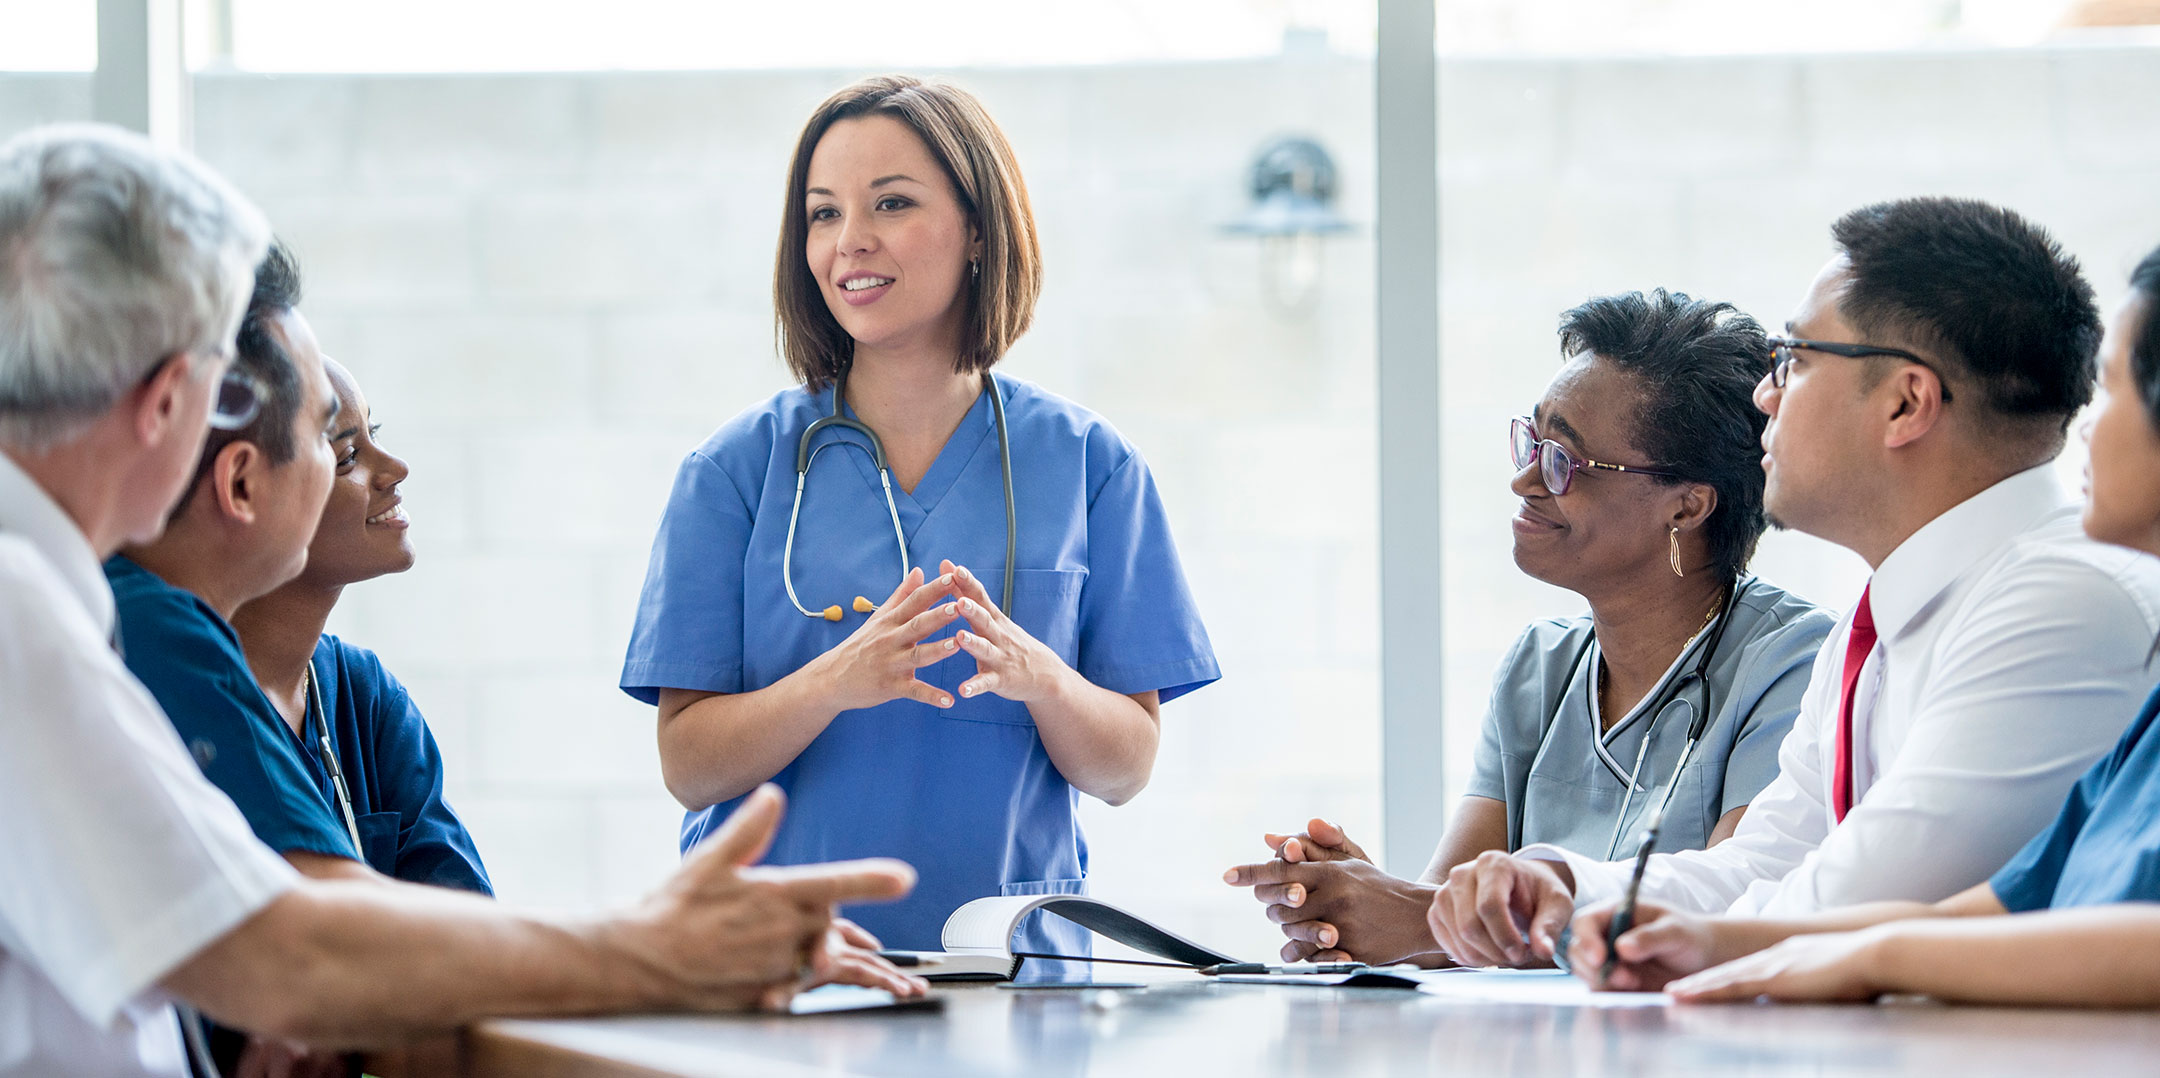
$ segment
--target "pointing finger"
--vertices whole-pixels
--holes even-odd
[[[845,902],[887,900],[903,897],[913,888],[917,877],[914,869],[904,861],[888,858],[874,858],[820,864],[753,869],[758,876],[776,882],[790,899],[802,906],[826,907]]]

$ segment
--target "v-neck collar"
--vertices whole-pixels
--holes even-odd
[[[912,492],[906,491],[896,481],[892,486],[892,496],[902,518],[903,529],[911,538],[916,530],[936,509],[981,448],[995,434],[995,418],[987,393],[979,393],[968,411],[940,449],[939,453]],[[867,453],[846,453],[854,460],[859,473],[872,491],[882,499],[884,487],[874,462]],[[833,396],[839,392],[836,384],[821,394],[822,413],[830,416]],[[842,415],[860,421],[853,408],[841,400]],[[992,385],[1002,394],[1008,392],[1003,384],[993,378]]]
[[[1656,715],[1679,699],[1678,689],[1695,676],[1691,660],[1707,641],[1718,621],[1733,614],[1728,601],[1726,610],[1700,628],[1648,693],[1608,730],[1601,728],[1601,705],[1596,683],[1602,653],[1593,636],[1587,662],[1588,678],[1585,687],[1589,705],[1587,710],[1593,748],[1602,763],[1622,784],[1630,781],[1628,772],[1611,753],[1611,748],[1621,735],[1646,718],[1653,724]],[[1643,737],[1648,738],[1655,729],[1645,729]],[[1734,597],[1738,597],[1740,586],[1735,586]],[[1674,691],[1667,697],[1668,688]]]

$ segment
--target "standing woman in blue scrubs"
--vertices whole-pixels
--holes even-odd
[[[687,850],[762,781],[777,782],[792,801],[768,859],[781,865],[869,855],[899,856],[917,867],[921,882],[908,900],[847,911],[888,946],[935,950],[947,915],[980,896],[1085,892],[1088,853],[1075,813],[1081,792],[1120,805],[1145,787],[1157,752],[1159,706],[1220,676],[1152,478],[1138,451],[1101,417],[1036,386],[989,370],[1028,326],[1042,278],[1036,230],[1019,169],[1001,132],[973,96],[949,86],[885,76],[844,88],[818,107],[800,136],[789,172],[773,286],[780,349],[801,383],[735,416],[683,460],[656,538],[620,686],[658,709],[660,754],[667,787],[689,810],[680,839]],[[1051,918],[1024,928],[1017,946],[1048,953],[1085,954],[1081,930]],[[804,440],[811,425],[836,414],[862,427],[828,424]]]

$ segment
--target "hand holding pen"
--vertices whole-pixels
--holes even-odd
[[[1691,958],[1691,937],[1708,934],[1687,932],[1687,916],[1639,902],[1642,880],[1655,848],[1670,796],[1649,815],[1626,893],[1620,901],[1592,908],[1571,921],[1556,949],[1556,964],[1588,981],[1593,988],[1612,990],[1658,990],[1667,981],[1694,971],[1667,967],[1667,958]],[[1645,947],[1646,932],[1655,943]],[[1647,930],[1629,935],[1638,926]]]
[[[1561,964],[1598,989],[1622,991],[1659,991],[1669,982],[1719,963],[1719,941],[1713,918],[1668,909],[1653,903],[1638,903],[1633,910],[1630,926],[1615,934],[1611,929],[1621,911],[1622,902],[1608,902],[1586,909],[1572,922],[1562,947],[1567,960]]]

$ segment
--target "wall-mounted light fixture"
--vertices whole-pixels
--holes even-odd
[[[1250,168],[1248,189],[1253,203],[1242,216],[1222,226],[1225,233],[1260,237],[1262,252],[1262,285],[1268,297],[1280,307],[1294,309],[1307,305],[1316,294],[1323,267],[1322,238],[1350,231],[1353,226],[1334,209],[1337,180],[1336,166],[1325,148],[1314,139],[1293,136],[1279,139],[1262,148]]]

